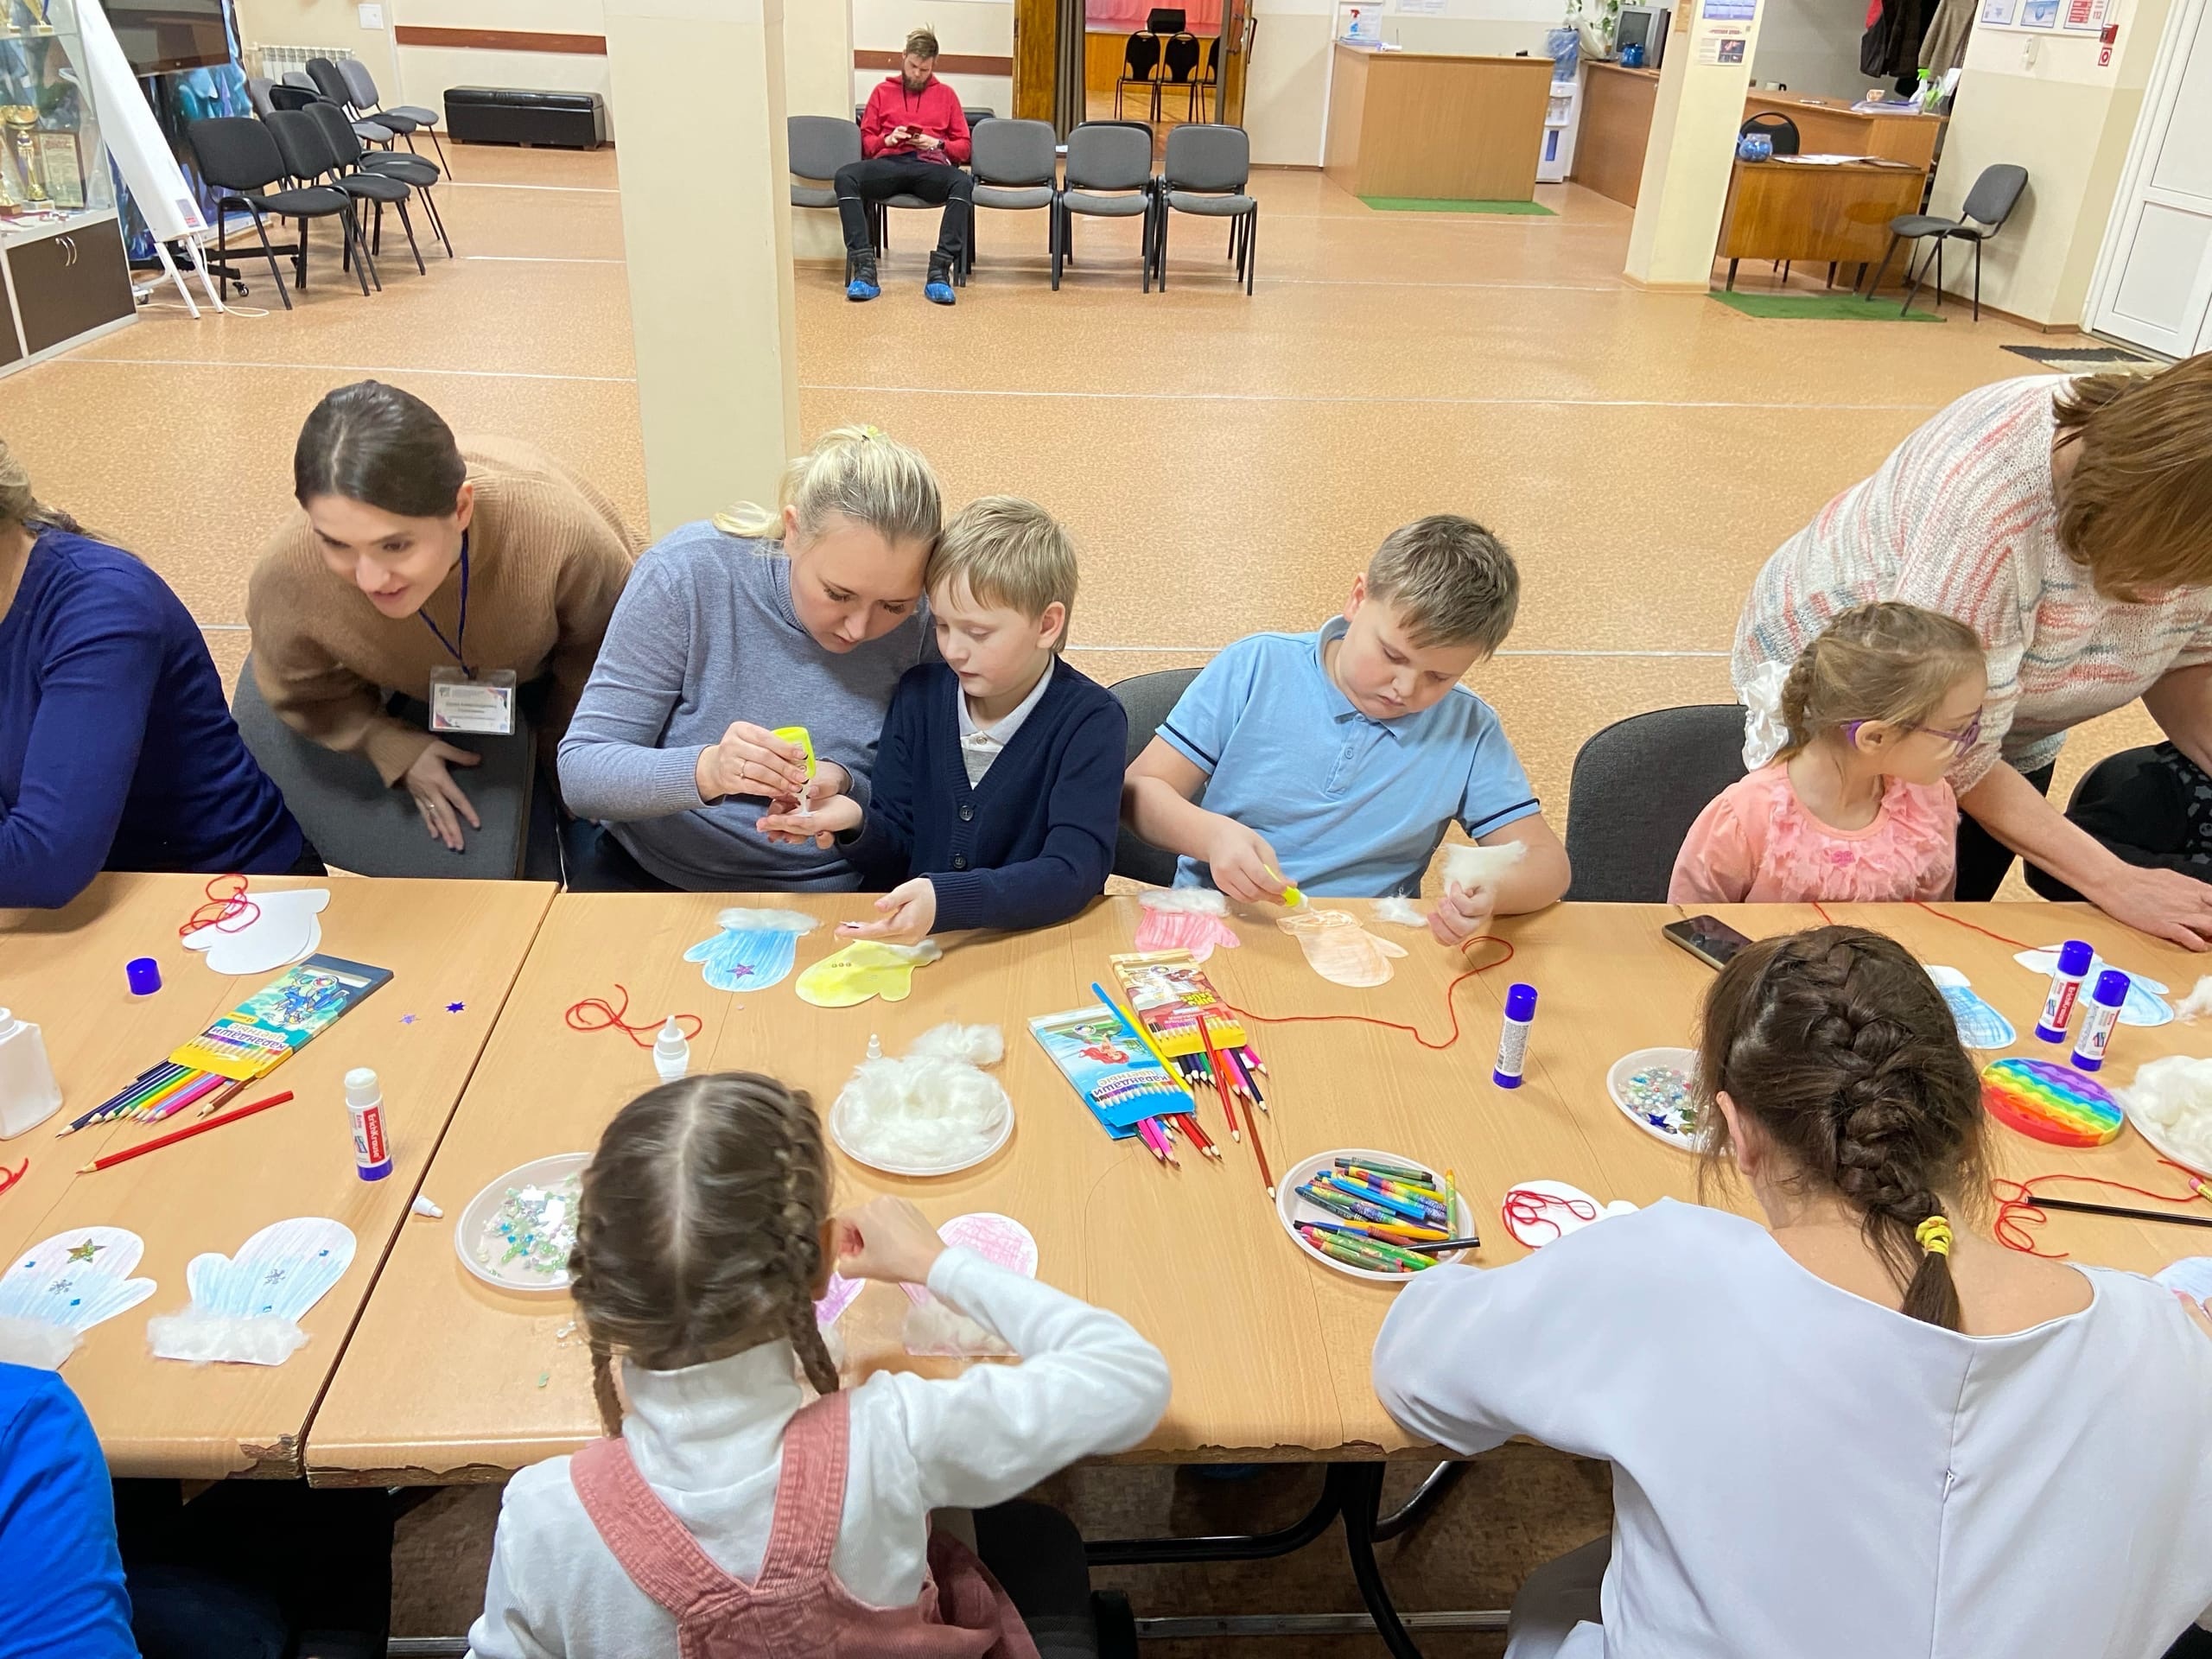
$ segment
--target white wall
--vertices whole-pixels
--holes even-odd
[[[1866,8],[1864,0],[1764,0],[1752,74],[1756,86],[1779,80],[1795,92],[1855,100],[1878,80],[1863,74],[1858,65]]]
[[[943,54],[1011,58],[1014,48],[1014,7],[1011,0],[853,0],[854,50],[898,52],[911,29],[927,23],[937,35]],[[940,78],[970,107],[989,107],[1003,117],[1013,114],[1011,76],[941,73]],[[855,69],[853,75],[855,104],[864,104],[870,92],[893,70]]]

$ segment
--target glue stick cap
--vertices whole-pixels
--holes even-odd
[[[2094,959],[2093,947],[2086,941],[2072,940],[2063,944],[2058,957],[2058,970],[2069,977],[2079,977],[2086,975]]]
[[[372,1069],[362,1067],[350,1070],[343,1079],[346,1102],[349,1106],[366,1107],[380,1103],[380,1086],[377,1072]]]
[[[1535,987],[1524,983],[1516,983],[1510,987],[1505,1002],[1505,1015],[1510,1020],[1526,1021],[1533,1018],[1536,1007],[1538,995]]]
[[[2093,993],[2093,1000],[2098,1004],[2111,1007],[2123,1006],[2130,986],[2130,976],[2122,970],[2107,969],[2098,976]]]
[[[162,982],[158,962],[149,956],[130,960],[126,963],[126,977],[130,992],[136,996],[148,995],[161,990]]]

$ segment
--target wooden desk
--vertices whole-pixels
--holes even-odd
[[[1881,257],[1888,245],[1891,219],[1919,210],[1924,175],[1907,163],[1887,162],[1811,164],[1778,158],[1764,162],[1735,162],[1719,239],[1718,256],[1730,260],[1729,286],[1733,286],[1735,263],[1740,259],[1870,264]]]
[[[1586,65],[1582,115],[1577,137],[1572,181],[1631,208],[1637,205],[1659,81],[1659,71],[1592,60]]]
[[[1130,948],[1135,900],[1104,900],[1070,926],[1027,937],[971,937],[918,975],[908,1001],[824,1011],[798,1001],[790,982],[737,998],[706,989],[681,950],[710,933],[722,896],[569,895],[557,899],[424,1184],[452,1218],[479,1187],[531,1157],[590,1147],[613,1110],[653,1081],[648,1057],[617,1034],[567,1032],[560,1011],[620,979],[639,1014],[696,1010],[705,1019],[694,1066],[770,1069],[829,1103],[874,1032],[890,1053],[946,1018],[998,1023],[1007,1040],[1000,1075],[1016,1104],[1017,1129],[1007,1150],[974,1172],[931,1181],[894,1181],[836,1158],[841,1204],[891,1189],[909,1194],[935,1219],[983,1207],[1016,1215],[1038,1236],[1044,1278],[1123,1313],[1168,1354],[1173,1402],[1137,1459],[1371,1459],[1419,1452],[1373,1399],[1368,1356],[1392,1293],[1310,1263],[1281,1236],[1248,1149],[1223,1140],[1224,1164],[1161,1172],[1136,1143],[1108,1141],[1027,1034],[1028,1016],[1083,1005],[1112,952]],[[1619,1054],[1650,1044],[1688,1044],[1710,972],[1660,937],[1672,907],[1571,906],[1503,925],[1516,956],[1460,988],[1461,1041],[1433,1052],[1400,1033],[1356,1024],[1256,1025],[1256,1045],[1273,1067],[1264,1136],[1274,1171],[1329,1147],[1363,1143],[1455,1167],[1474,1205],[1489,1265],[1522,1255],[1496,1218],[1504,1189],[1532,1177],[1565,1179],[1608,1199],[1695,1198],[1696,1161],[1637,1130],[1609,1102],[1604,1073]],[[487,1481],[597,1434],[586,1354],[567,1298],[496,1292],[468,1274],[454,1256],[450,1221],[404,1227],[309,1433],[309,1479],[327,1484]],[[1238,917],[1243,949],[1216,952],[1208,970],[1225,995],[1258,1014],[1372,1013],[1445,1034],[1444,990],[1460,963],[1422,935],[1382,927],[1411,950],[1389,986],[1354,992],[1321,982],[1266,918]],[[2031,1032],[2045,982],[2009,961],[2011,947],[1916,909],[1836,907],[1836,917],[1885,926],[1929,960],[1959,967],[2024,1034]],[[2116,963],[2186,987],[2201,963],[2075,906],[1955,906],[1956,912],[2024,941],[2088,938]],[[2203,1248],[2188,1230],[2054,1214],[2046,1247],[2145,1272]],[[2063,1153],[1993,1128],[1993,1160],[2003,1173],[2079,1168],[2141,1183],[2155,1174],[2155,1155],[2133,1135],[2095,1152]],[[896,1293],[871,1286],[844,1317],[854,1376],[884,1365],[942,1370],[898,1351]],[[1488,1081],[1505,987],[1518,978],[1542,991],[1526,1084],[1510,1095]],[[2113,1063],[2122,1079],[2143,1059],[2207,1046],[2199,1029],[2120,1030]],[[1815,923],[1809,907],[1735,907],[1726,918],[1753,937]],[[779,895],[758,899],[833,918],[863,914],[864,898]],[[825,930],[801,942],[801,966],[832,948]]]
[[[1337,185],[1355,195],[1452,200],[1533,200],[1553,67],[1548,59],[1379,51],[1337,42],[1328,116],[1325,171]]]
[[[77,903],[58,912],[0,912],[0,1003],[41,1024],[66,1102],[54,1120],[0,1148],[10,1166],[29,1156],[27,1176],[0,1198],[0,1241],[10,1261],[32,1243],[83,1224],[116,1224],[139,1233],[146,1246],[137,1273],[159,1287],[147,1301],[93,1328],[61,1371],[90,1414],[113,1473],[124,1476],[297,1476],[305,1427],[552,896],[546,883],[254,879],[255,889],[327,885],[322,950],[392,969],[393,980],[272,1074],[267,1092],[290,1088],[299,1098],[244,1123],[95,1175],[75,1173],[95,1156],[150,1137],[146,1126],[113,1125],[56,1141],[53,1133],[275,976],[219,976],[179,944],[177,928],[205,894],[200,876],[102,875]],[[328,1216],[354,1230],[358,1251],[348,1272],[306,1317],[308,1344],[279,1366],[191,1365],[150,1357],[145,1322],[187,1304],[186,1263],[201,1252],[232,1252],[263,1225],[298,1216]],[[366,1185],[355,1176],[339,1080],[362,1064],[379,1071],[396,1162],[391,1177]],[[161,963],[164,988],[143,1000],[128,995],[123,963],[143,954]]]
[[[1745,118],[1767,111],[1786,116],[1798,126],[1801,153],[1864,156],[1905,162],[1924,175],[1932,166],[1945,117],[1921,114],[1873,114],[1853,112],[1847,100],[1818,98],[1793,92],[1752,91],[1745,99]]]

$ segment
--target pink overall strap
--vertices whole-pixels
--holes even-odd
[[[830,1577],[832,1555],[840,1534],[849,1469],[849,1395],[842,1390],[817,1399],[794,1414],[785,1427],[771,1533],[755,1587],[763,1596],[810,1587]]]
[[[716,1594],[743,1596],[744,1586],[718,1568],[638,1471],[625,1441],[620,1435],[592,1442],[571,1459],[571,1478],[583,1507],[611,1552],[639,1590],[680,1620],[699,1601]]]

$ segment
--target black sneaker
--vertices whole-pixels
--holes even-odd
[[[869,301],[879,297],[880,292],[875,260],[872,257],[863,257],[854,260],[852,273],[848,288],[848,299],[854,302]]]
[[[931,257],[925,287],[925,297],[933,303],[950,307],[956,302],[956,295],[951,283],[950,261],[939,257]]]

